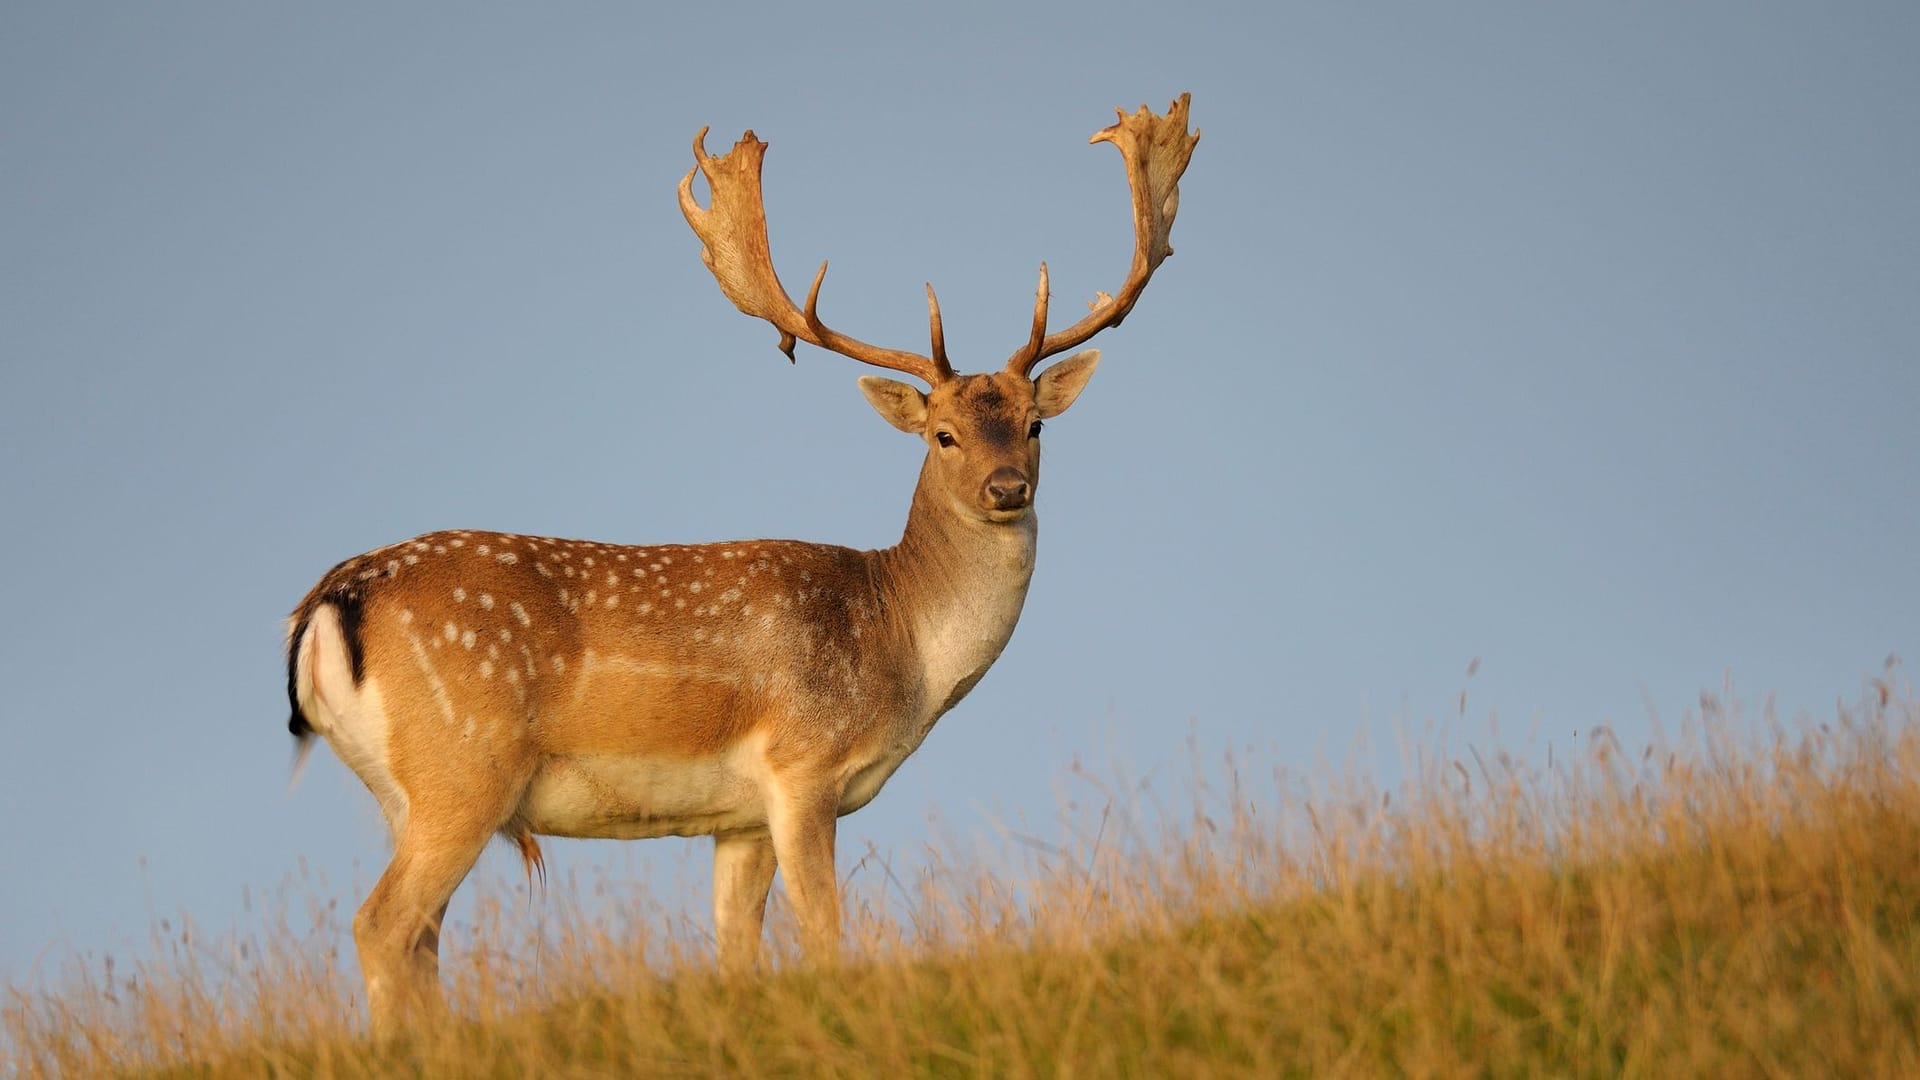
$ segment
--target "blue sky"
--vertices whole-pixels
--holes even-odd
[[[1184,777],[1189,744],[1300,768],[1455,717],[1552,742],[1609,723],[1630,743],[1678,721],[1731,672],[1742,699],[1816,717],[1859,695],[1889,654],[1920,655],[1920,198],[1920,10],[1906,4],[1296,5],[635,6],[119,5],[10,3],[0,15],[0,717],[1,975],[16,981],[145,937],[149,919],[184,911],[217,928],[305,861],[345,895],[385,861],[373,801],[326,753],[289,795],[280,619],[324,569],[345,556],[432,528],[482,528],[640,543],[778,535],[872,547],[898,538],[920,453],[855,392],[858,364],[804,347],[795,367],[718,293],[673,197],[700,126],[717,150],[748,126],[772,143],[765,178],[774,259],[790,284],[831,257],[822,314],[866,341],[924,349],[923,281],[938,287],[957,367],[994,368],[1023,340],[1037,263],[1048,260],[1061,313],[1121,280],[1132,244],[1119,155],[1084,141],[1124,107],[1192,92],[1198,146],[1166,262],[1073,411],[1048,426],[1040,562],[1022,625],[998,666],[867,809],[841,823],[843,860],[1011,821],[1049,822],[1075,758]],[[612,843],[554,843],[556,862],[700,878],[704,845],[668,839],[621,863]]]

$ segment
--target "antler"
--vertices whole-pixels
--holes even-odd
[[[707,155],[703,143],[708,129],[703,127],[692,143],[697,165],[679,184],[679,200],[684,214],[703,244],[702,260],[714,275],[723,293],[744,313],[768,321],[780,331],[780,349],[793,361],[796,339],[868,364],[910,374],[936,385],[954,377],[945,353],[941,315],[932,287],[928,287],[933,356],[876,347],[834,331],[817,318],[817,299],[827,266],[824,260],[812,283],[804,311],[796,307],[780,283],[771,262],[761,184],[761,169],[767,145],[748,130],[729,152],[717,158]],[[711,192],[711,209],[700,208],[691,192],[694,172],[704,173]]]
[[[1181,94],[1163,117],[1152,114],[1144,104],[1133,116],[1118,109],[1119,122],[1094,134],[1089,143],[1112,142],[1123,154],[1132,196],[1136,248],[1127,278],[1116,295],[1098,292],[1089,314],[1066,329],[1045,335],[1049,301],[1049,282],[1046,264],[1041,265],[1032,329],[1028,343],[1008,359],[1007,370],[1026,375],[1042,359],[1080,345],[1102,330],[1120,324],[1136,303],[1157,266],[1173,252],[1168,239],[1179,201],[1177,183],[1187,165],[1201,133],[1187,131],[1190,94]]]

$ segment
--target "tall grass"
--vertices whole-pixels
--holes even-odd
[[[1387,791],[1355,775],[1328,782],[1248,776],[1244,763],[1200,770],[1177,811],[1129,795],[1097,808],[1057,846],[1017,843],[994,857],[929,862],[905,877],[873,861],[854,875],[847,960],[831,969],[805,966],[783,943],[772,975],[731,981],[714,973],[699,926],[662,908],[607,903],[591,883],[559,882],[528,911],[496,887],[447,964],[456,1021],[383,1047],[363,1040],[351,968],[335,952],[341,909],[292,889],[259,935],[211,942],[168,923],[134,970],[77,969],[58,992],[10,991],[3,1012],[11,1068],[23,1074],[587,1076],[651,1075],[1256,1076],[1920,1075],[1920,713],[1911,696],[1880,683],[1868,700],[1821,723],[1744,718],[1715,696],[1681,735],[1630,754],[1602,730],[1550,763],[1415,754],[1406,781]]]

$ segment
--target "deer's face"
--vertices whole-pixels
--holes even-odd
[[[928,445],[927,471],[935,486],[961,514],[992,522],[1011,522],[1029,513],[1039,479],[1041,422],[1064,411],[1078,395],[1098,363],[1098,350],[1086,350],[1054,365],[1033,380],[1012,370],[959,376],[938,383],[929,394],[900,382],[877,377],[861,378],[860,386],[881,416],[900,429],[922,437]]]

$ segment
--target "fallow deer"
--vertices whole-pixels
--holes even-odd
[[[1161,116],[1143,108],[1091,137],[1119,147],[1129,180],[1136,245],[1125,283],[1069,328],[1047,333],[1049,283],[1043,263],[1029,337],[1000,371],[960,376],[948,363],[938,302],[928,286],[931,356],[872,346],[826,327],[816,310],[824,263],[800,309],[781,286],[769,256],[760,174],[766,145],[749,131],[722,157],[707,155],[702,129],[678,201],[724,294],[744,313],[771,322],[790,361],[797,340],[927,382],[930,391],[871,375],[858,384],[883,419],[926,442],[926,454],[899,544],[872,552],[785,540],[634,546],[473,531],[434,532],[347,560],[330,570],[291,613],[286,650],[290,729],[303,756],[317,733],[372,792],[392,833],[394,856],[352,923],[375,1032],[393,1032],[421,1011],[441,1010],[437,945],[448,901],[493,835],[516,842],[532,873],[542,858],[534,835],[624,838],[714,836],[714,933],[723,969],[757,965],[765,906],[777,864],[810,957],[831,958],[841,925],[834,857],[836,818],[865,806],[940,718],[971,690],[1004,649],[1022,608],[1034,563],[1041,424],[1071,406],[1094,371],[1099,352],[1085,349],[1033,376],[1039,361],[1078,346],[1129,314],[1169,247],[1179,179],[1196,144],[1184,94]],[[695,172],[705,175],[711,206],[702,209],[691,191]]]

